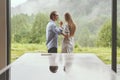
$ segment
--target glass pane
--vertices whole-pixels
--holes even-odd
[[[118,5],[120,2],[119,0],[117,0],[117,17],[118,15],[117,20],[117,47],[118,45],[117,50],[117,66],[119,78],[120,78],[120,15],[119,17],[120,13],[120,5]]]
[[[11,0],[11,34],[12,38],[11,43],[12,43],[11,52],[12,61],[13,61],[26,52],[38,52],[47,53],[46,40],[46,36],[45,29],[46,31],[46,26],[49,20],[49,15],[51,11],[56,10],[59,14],[59,20],[57,21],[57,25],[59,25],[59,21],[63,21],[64,25],[65,23],[64,14],[68,11],[71,15],[76,26],[76,31],[74,36],[75,40],[75,44],[73,52],[76,53],[85,53],[83,54],[89,53],[93,53],[95,54],[107,64],[111,64],[111,4],[111,0],[21,0],[19,1],[15,0]],[[63,36],[59,36],[58,41],[58,52],[62,52],[61,51]]]

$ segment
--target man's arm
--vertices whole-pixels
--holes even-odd
[[[62,27],[56,27],[55,25],[53,26],[52,27],[52,31],[57,34],[61,34],[63,30]]]

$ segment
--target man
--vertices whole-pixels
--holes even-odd
[[[47,40],[46,44],[48,49],[48,53],[57,53],[58,41],[57,43],[58,35],[62,33],[62,27],[57,27],[55,21],[59,20],[58,19],[58,13],[56,11],[52,11],[50,14],[50,20],[48,24],[47,23],[46,34],[46,40]],[[60,23],[60,26],[62,26],[62,23]]]
[[[59,20],[58,19],[58,15],[56,11],[52,11],[50,14],[50,20],[48,24],[47,23],[46,32],[46,41],[47,39],[46,44],[48,49],[48,53],[57,53],[58,41],[57,43],[58,35],[62,33],[62,28],[61,27],[57,27],[55,23],[55,21]],[[50,60],[50,64],[49,69],[52,73],[56,73],[58,69],[58,65],[57,67],[55,60],[55,57],[49,56],[51,57]],[[62,26],[62,22],[61,21],[60,26]]]

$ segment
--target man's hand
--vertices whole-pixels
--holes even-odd
[[[62,27],[63,23],[64,22],[60,21],[60,27]]]

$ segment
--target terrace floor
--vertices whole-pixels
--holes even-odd
[[[10,80],[118,80],[118,77],[120,77],[120,69],[118,69],[118,74],[114,73],[108,65],[104,64],[96,55],[92,54],[58,54],[48,54],[36,53],[38,54],[32,53],[26,53],[14,62],[11,65],[11,75]],[[56,70],[56,73],[52,73],[49,68],[49,66],[58,66],[58,70]],[[65,67],[65,72],[64,69],[64,65]],[[55,71],[55,68],[54,69]]]

